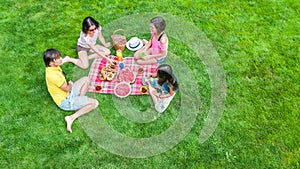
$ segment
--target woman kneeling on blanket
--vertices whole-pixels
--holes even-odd
[[[149,76],[152,78],[144,80],[148,85],[149,87],[149,92],[154,104],[154,106],[157,112],[162,113],[165,111],[168,106],[178,90],[178,81],[174,74],[173,73],[171,66],[166,64],[161,64],[158,68],[157,72],[154,74]]]

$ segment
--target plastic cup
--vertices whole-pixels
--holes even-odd
[[[146,55],[146,53],[144,51],[140,53],[141,58],[142,57],[145,57]]]
[[[124,60],[123,59],[122,51],[121,50],[117,50],[116,52],[118,60],[120,61]]]
[[[119,67],[120,69],[124,69],[125,66],[124,63],[120,62],[122,63],[119,63]]]

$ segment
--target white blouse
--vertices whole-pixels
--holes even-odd
[[[78,40],[77,45],[78,45],[85,48],[90,48],[89,45],[91,44],[95,45],[98,37],[99,37],[99,34],[102,28],[101,27],[100,25],[99,28],[95,30],[94,36],[92,37],[91,37],[87,34],[85,34],[85,33],[81,31],[80,34],[80,36]]]

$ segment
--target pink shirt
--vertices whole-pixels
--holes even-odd
[[[168,47],[168,41],[164,44],[163,44],[155,38],[155,36],[153,32],[151,32],[152,39],[151,40],[152,44],[151,42],[151,54],[158,54],[162,52],[163,51],[167,51]],[[165,54],[165,56],[159,58],[155,58],[158,60],[166,56]]]

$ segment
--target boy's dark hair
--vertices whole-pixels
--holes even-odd
[[[58,57],[62,56],[61,55],[60,51],[59,51],[55,49],[49,48],[51,49],[47,49],[44,53],[43,56],[44,62],[46,67],[50,67],[50,62],[57,58]]]
[[[150,23],[154,24],[154,25],[157,30],[158,34],[159,34],[165,30],[166,26],[165,20],[161,17],[159,16],[152,18],[150,22]]]
[[[88,32],[90,27],[95,25],[98,30],[99,26],[99,22],[98,22],[93,18],[89,16],[87,17],[83,20],[82,26],[82,30],[86,35]]]

